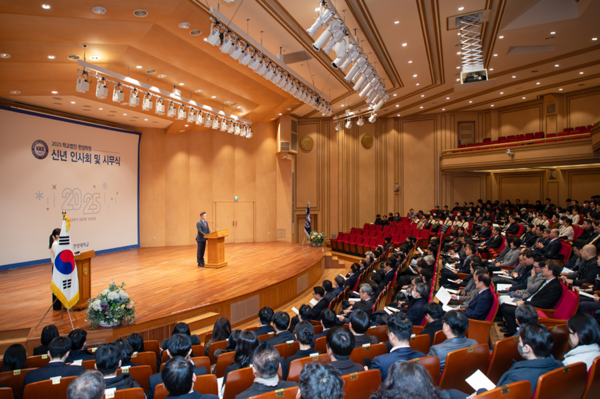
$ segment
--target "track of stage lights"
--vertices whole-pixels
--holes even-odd
[[[207,43],[219,48],[221,52],[227,54],[239,63],[248,67],[258,74],[289,93],[300,101],[305,103],[326,116],[331,116],[333,113],[331,105],[324,97],[309,87],[308,83],[303,83],[299,75],[295,75],[283,62],[277,61],[275,56],[270,58],[265,55],[267,51],[260,45],[251,43],[248,37],[244,40],[241,33],[237,33],[232,29],[236,26],[229,20],[229,25],[225,23],[226,19],[215,9],[211,7],[212,23],[209,36],[205,39]]]
[[[141,96],[141,111],[151,111],[154,107],[154,112],[159,115],[182,120],[225,132],[247,138],[253,138],[253,133],[251,128],[252,122],[199,103],[142,83],[80,60],[78,64],[84,66],[83,70],[78,69],[77,86],[77,92],[85,93],[89,90],[94,77],[96,81],[96,97],[100,99],[106,99],[109,95],[108,83],[113,83],[114,85],[111,97],[112,101],[120,104],[125,103],[133,108],[139,106]],[[100,74],[102,73],[133,84],[131,85],[110,79]],[[129,94],[126,100],[124,90],[129,88]],[[95,74],[92,70],[99,72]],[[175,97],[175,100],[168,97]]]
[[[354,37],[350,34],[350,30],[345,24],[331,1],[321,0],[318,10],[318,16],[315,22],[307,31],[308,35],[313,37],[318,30],[324,28],[322,33],[313,44],[314,51],[322,51],[327,54],[334,49],[337,58],[332,63],[332,67],[340,70],[345,73],[346,69],[353,63],[345,78],[346,82],[354,84],[353,88],[365,101],[375,114],[391,97],[387,94],[383,79],[378,76],[375,68],[368,61],[367,56]]]

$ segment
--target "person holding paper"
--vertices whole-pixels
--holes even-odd
[[[430,350],[427,356],[437,356],[440,360],[440,373],[442,372],[445,365],[446,358],[449,353],[456,350],[478,345],[477,341],[465,337],[465,333],[469,326],[469,318],[460,311],[453,310],[448,312],[447,312],[443,319],[443,328],[442,330],[447,338],[445,341],[439,344],[431,346]]]
[[[582,264],[579,267],[578,271],[566,274],[566,276],[561,277],[564,282],[573,285],[581,287],[584,284],[593,284],[596,276],[600,273],[600,268],[597,264],[596,253],[596,246],[588,244],[582,248],[581,253]]]
[[[388,327],[387,333],[392,347],[389,354],[378,356],[373,359],[373,363],[370,369],[375,369],[381,372],[382,381],[386,379],[388,370],[397,360],[411,360],[417,358],[425,357],[425,354],[412,350],[409,343],[412,334],[413,322],[403,314],[399,313],[393,313],[388,319],[387,325]]]
[[[535,252],[528,250],[523,250],[520,255],[520,264],[511,272],[502,270],[502,273],[494,273],[497,274],[493,279],[494,284],[522,284],[521,290],[526,286],[527,279],[531,272],[536,256]]]
[[[477,281],[475,278],[476,274],[478,276],[485,274],[488,275],[488,270],[482,267],[478,267],[472,264],[472,271],[467,286],[462,290],[457,292],[457,294],[451,294],[452,301],[453,300],[451,304],[457,304],[457,302],[463,302],[460,305],[460,309],[463,310],[469,307],[470,304],[480,291],[480,288],[477,287]],[[466,295],[459,295],[461,294],[468,294]]]
[[[488,266],[489,272],[497,271],[501,270],[501,266],[515,266],[519,261],[519,256],[522,250],[521,245],[521,240],[518,238],[510,238],[510,236],[507,240],[509,244],[496,258],[493,262],[495,264],[492,266]]]
[[[530,275],[527,279],[526,285],[524,286],[520,283],[513,284],[506,293],[506,296],[513,298],[526,299],[536,292],[546,280],[542,272],[545,265],[544,258],[539,257],[535,259]]]
[[[479,291],[471,301],[468,306],[463,312],[468,318],[478,320],[485,320],[493,305],[494,298],[489,288],[491,281],[490,276],[486,273],[482,274],[475,274],[474,278],[477,290]]]
[[[413,288],[411,296],[415,299],[410,302],[407,308],[400,311],[403,313],[410,319],[413,324],[418,325],[421,323],[424,316],[424,308],[427,303],[427,299],[429,295],[429,287],[423,283],[419,283]]]

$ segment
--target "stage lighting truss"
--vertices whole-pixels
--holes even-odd
[[[483,68],[483,58],[481,32],[482,26],[479,16],[475,15],[466,15],[459,18],[460,24],[461,64],[463,68],[468,67]]]
[[[108,97],[108,89],[106,85],[106,82],[104,78],[102,78],[98,80],[96,90],[96,94],[97,98],[102,99],[104,99]]]
[[[140,104],[139,103],[138,89],[136,88],[135,88],[130,91],[128,105],[132,107],[135,107]]]
[[[219,126],[220,126],[219,122],[219,118],[217,117],[215,117],[213,121],[212,128],[214,130],[219,130]]]
[[[78,77],[77,82],[76,91],[79,92],[84,93],[88,91],[90,86],[89,83],[89,76],[88,72],[84,70]]]
[[[206,41],[213,46],[218,46],[220,51],[227,54],[240,63],[252,69],[253,71],[289,93],[298,99],[328,116],[333,114],[331,104],[309,87],[295,78],[278,62],[269,58],[259,50],[241,38],[227,26],[219,21],[216,16],[211,19],[212,23],[210,32]],[[325,8],[319,23],[312,26],[315,30],[327,23],[327,29],[322,36],[321,47],[329,39],[329,43],[322,49],[329,51],[335,46],[340,52],[344,60],[349,58],[343,55],[350,49],[349,57],[356,54],[355,45],[348,49],[350,43],[346,38],[349,31],[345,26],[342,30],[343,22],[338,18],[332,18],[335,13]]]
[[[150,111],[152,108],[153,106],[151,93],[147,92],[144,97],[142,101],[142,110],[145,111]]]

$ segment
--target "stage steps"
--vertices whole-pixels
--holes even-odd
[[[12,330],[0,331],[0,354],[4,355],[4,353],[8,347],[14,344],[21,344],[26,347],[27,339],[28,335],[30,331],[30,328],[25,328],[23,329],[18,329]],[[40,345],[38,342],[38,346]]]
[[[339,257],[335,256],[330,252],[325,253],[325,262],[326,268],[332,268],[339,269],[337,268],[343,269],[347,268],[345,261],[339,259]]]

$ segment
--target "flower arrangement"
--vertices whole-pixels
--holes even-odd
[[[310,233],[310,237],[309,237],[311,245],[316,246],[322,246],[325,239],[325,234],[314,231]]]
[[[103,290],[96,298],[87,300],[89,304],[86,316],[90,329],[94,329],[100,326],[110,327],[119,325],[124,321],[131,323],[135,320],[135,315],[136,311],[134,302],[125,291],[125,282],[118,286],[113,281],[107,289]]]

